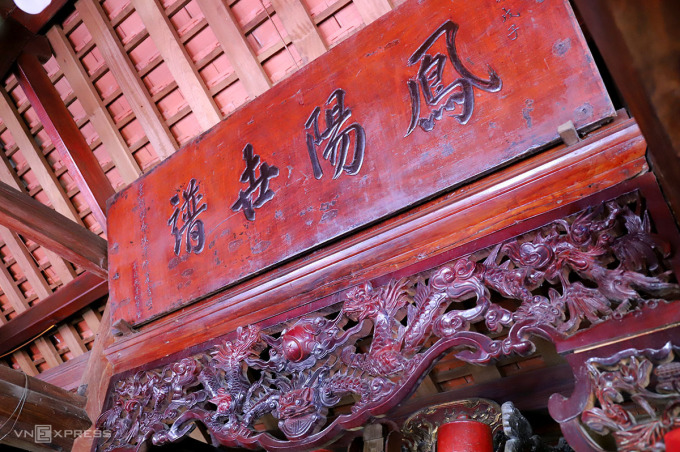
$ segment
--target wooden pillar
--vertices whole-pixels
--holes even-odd
[[[4,424],[3,435],[10,429],[10,434],[5,437],[2,443],[28,450],[71,450],[75,437],[73,430],[85,430],[92,424],[83,407],[87,399],[6,367],[0,365],[0,424]],[[36,431],[39,439],[46,441],[41,443],[36,441]]]
[[[106,399],[107,391],[110,380],[113,375],[113,365],[109,362],[104,354],[104,350],[114,342],[114,338],[111,328],[111,321],[110,304],[107,303],[102,319],[101,325],[96,336],[87,365],[85,372],[82,378],[81,385],[84,385],[86,391],[87,401],[85,408],[89,416],[93,419],[98,418],[102,412]],[[84,451],[92,451],[94,439],[91,435],[80,437],[75,443],[73,450],[77,452]],[[94,432],[94,426],[90,428],[90,432]]]
[[[677,125],[677,117],[680,110],[680,72],[677,65],[680,60],[680,10],[676,2],[656,0],[642,2],[634,0],[576,0],[575,3],[615,82],[649,145],[648,156],[653,170],[659,180],[665,196],[675,214],[676,222],[680,219],[680,131]]]
[[[114,190],[96,158],[49,78],[35,55],[24,53],[19,57],[16,75],[19,83],[32,105],[61,158],[86,200],[95,218],[105,232],[106,230],[106,200],[114,194]]]

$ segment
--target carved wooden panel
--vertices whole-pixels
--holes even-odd
[[[581,128],[613,115],[613,110],[567,2],[537,2],[528,0],[463,2],[428,0],[426,8],[415,0],[406,3],[333,49],[240,110],[118,195],[109,207],[111,296],[114,317],[136,325],[178,308],[348,232],[386,216],[524,155],[558,138],[556,127],[571,119]]]
[[[539,229],[511,238],[445,264],[410,275],[389,278],[380,284],[360,283],[345,293],[338,310],[310,315],[291,322],[278,334],[252,325],[239,328],[235,335],[200,353],[181,358],[160,368],[123,375],[114,382],[108,408],[98,424],[111,435],[102,446],[103,451],[138,445],[147,440],[160,445],[188,434],[196,421],[205,424],[215,444],[286,451],[320,447],[346,430],[360,426],[373,416],[387,413],[413,392],[422,377],[445,352],[453,350],[460,361],[479,364],[511,354],[529,355],[535,349],[531,336],[537,335],[558,342],[611,319],[652,312],[680,295],[667,261],[672,250],[660,235],[655,234],[643,200],[636,191],[552,222]],[[276,417],[281,437],[255,431],[254,423],[265,414]],[[356,400],[350,413],[328,420],[327,412],[348,394]]]
[[[631,340],[615,351],[609,350],[598,351],[572,365],[576,368],[577,380],[577,389],[570,399],[555,395],[550,399],[550,413],[561,423],[565,435],[577,450],[639,452],[661,452],[667,450],[664,445],[664,435],[671,430],[680,428],[680,344],[677,338],[680,331],[676,328],[638,340],[638,345],[631,347]],[[653,345],[661,339],[665,340],[662,346]]]

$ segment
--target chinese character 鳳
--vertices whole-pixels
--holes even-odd
[[[520,17],[520,13],[514,14],[512,13],[510,9],[506,8],[502,8],[503,12],[502,16],[503,22],[512,17]]]
[[[207,209],[207,203],[199,204],[203,197],[199,192],[199,185],[193,177],[182,194],[184,201],[180,207],[180,198],[179,194],[175,194],[169,201],[174,208],[174,212],[169,219],[167,224],[171,226],[171,233],[175,236],[174,253],[179,256],[181,249],[181,245],[184,235],[186,239],[186,252],[189,253],[193,252],[197,254],[201,252],[204,248],[205,243],[204,228],[203,222],[197,218],[199,214]],[[182,226],[178,228],[177,224],[180,217],[181,213]]]
[[[239,191],[238,200],[232,205],[231,209],[236,212],[243,210],[247,220],[254,221],[255,217],[255,208],[259,208],[267,202],[272,199],[275,193],[269,187],[269,180],[279,175],[279,169],[275,166],[264,163],[260,166],[260,155],[254,154],[252,145],[248,142],[243,151],[243,157],[246,163],[246,167],[240,178],[240,182],[250,184],[247,189]],[[253,201],[251,198],[254,192],[259,189],[258,197]],[[259,165],[260,167],[260,175],[257,179],[254,174]]]
[[[516,26],[518,25],[512,24],[508,29],[509,32],[507,36],[513,41],[517,39],[519,27]]]
[[[502,86],[502,81],[493,69],[489,66],[489,80],[484,80],[474,75],[465,67],[457,54],[455,43],[455,37],[458,30],[458,25],[449,20],[437,29],[411,56],[408,61],[408,67],[420,62],[420,66],[416,77],[407,81],[412,105],[411,120],[406,136],[410,135],[418,125],[425,131],[430,131],[434,128],[435,122],[443,117],[444,111],[454,111],[460,104],[461,112],[452,116],[461,124],[466,124],[472,115],[474,108],[474,99],[473,86],[486,92],[498,92]],[[445,38],[445,48],[452,66],[457,73],[448,77],[448,79],[461,75],[447,85],[444,79],[447,58],[442,52],[431,55],[427,53],[443,34]],[[430,110],[429,116],[421,117],[421,94]]]
[[[357,175],[363,163],[365,144],[365,132],[362,126],[357,123],[353,123],[341,130],[346,121],[351,117],[351,110],[345,107],[344,103],[345,91],[337,88],[326,101],[325,120],[325,130],[319,131],[319,118],[321,111],[320,107],[315,108],[305,124],[305,129],[309,131],[306,136],[307,147],[311,161],[315,178],[320,179],[323,175],[316,148],[324,141],[328,140],[322,152],[323,159],[328,160],[334,167],[333,179],[338,178],[343,171],[350,175]],[[354,144],[351,162],[347,164],[349,150],[352,143],[352,132],[354,132]]]

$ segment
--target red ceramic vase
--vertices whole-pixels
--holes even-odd
[[[471,420],[457,420],[455,421],[441,425],[438,430],[437,443],[437,452],[493,452],[493,445],[492,432],[490,426],[482,422]]]

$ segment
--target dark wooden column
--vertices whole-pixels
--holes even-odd
[[[71,450],[75,436],[73,430],[85,430],[92,424],[84,409],[85,398],[21,373],[0,365],[0,424],[6,423],[2,433],[3,437],[9,430],[10,432],[1,443],[27,450]],[[35,439],[48,439],[48,434],[51,439],[45,442],[37,442]],[[37,425],[39,433],[39,438],[35,436]]]
[[[648,158],[678,222],[680,215],[680,137],[680,128],[676,125],[680,111],[680,9],[677,2],[660,0],[641,1],[635,0],[575,0],[576,5],[583,18],[617,85],[649,144]]]
[[[85,140],[72,117],[36,56],[25,52],[18,58],[16,75],[20,85],[35,110],[47,133],[58,151],[63,162],[87,201],[95,218],[105,232],[106,230],[106,200],[114,194],[114,190],[89,146]]]

